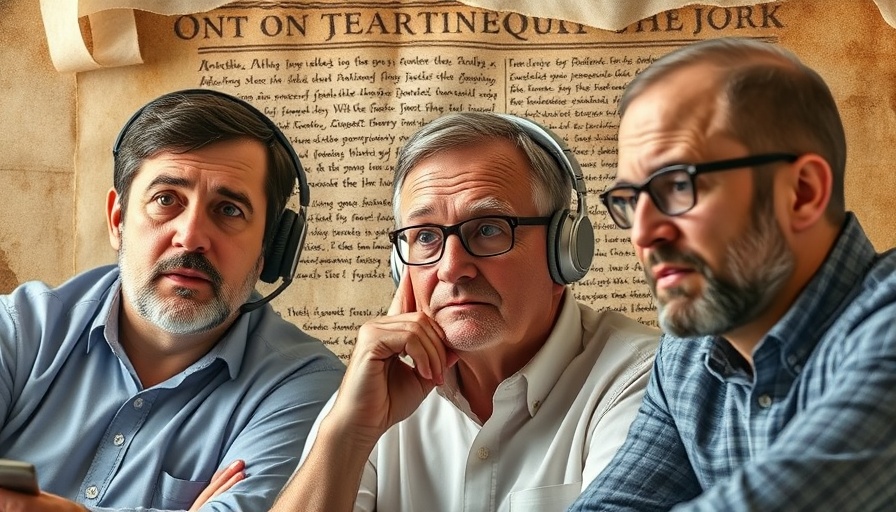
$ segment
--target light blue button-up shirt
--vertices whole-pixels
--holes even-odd
[[[339,385],[345,366],[323,345],[278,316],[269,305],[240,317],[212,350],[180,374],[144,390],[118,340],[119,274],[117,267],[103,267],[83,273],[54,290],[39,282],[25,283],[0,301],[0,457],[34,462],[42,489],[72,499],[94,510],[187,510],[217,470],[237,459],[245,459],[247,478],[205,506],[202,510],[267,510],[296,466],[308,432],[319,410]]]

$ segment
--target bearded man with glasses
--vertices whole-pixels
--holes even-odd
[[[400,153],[395,171],[393,208],[398,228],[390,234],[396,260],[407,266],[387,316],[370,321],[361,328],[343,385],[318,418],[300,468],[273,508],[279,511],[564,510],[603,467],[624,439],[641,400],[659,333],[613,311],[597,312],[576,301],[567,285],[553,275],[549,254],[557,215],[569,209],[573,180],[560,161],[542,147],[516,122],[495,113],[458,113],[438,118],[413,136]],[[593,253],[593,234],[589,221],[582,236],[589,264]]]
[[[630,83],[620,103],[619,158],[616,182],[600,196],[615,224],[628,231],[656,300],[663,336],[643,404],[626,442],[606,469],[569,510],[706,511],[891,511],[896,499],[896,251],[878,255],[853,214],[846,211],[843,191],[846,156],[845,136],[835,102],[823,79],[788,51],[768,43],[745,39],[716,39],[696,43],[657,60]]]

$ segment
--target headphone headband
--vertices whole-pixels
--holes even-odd
[[[526,118],[504,113],[497,113],[497,115],[509,121],[522,129],[539,146],[550,154],[560,167],[567,171],[570,176],[573,188],[577,197],[577,212],[579,216],[587,216],[587,207],[586,200],[587,190],[583,173],[579,164],[573,153],[562,138],[546,127]]]
[[[232,102],[246,109],[271,130],[277,142],[285,149],[294,169],[299,185],[299,204],[303,207],[308,207],[310,203],[310,190],[302,164],[297,154],[286,136],[274,122],[258,109],[243,99],[223,92],[211,89],[201,89],[193,88],[170,92],[156,98],[139,109],[129,118],[120,131],[113,145],[112,151],[113,157],[117,158],[122,142],[130,128],[144,112],[150,106],[163,99],[180,95],[185,96],[196,96],[201,95],[218,97]]]
[[[272,292],[260,299],[243,304],[240,311],[247,312],[259,308],[277,296],[292,282],[297,269],[307,229],[305,221],[305,211],[310,203],[310,190],[301,161],[287,138],[273,121],[251,104],[235,96],[211,89],[186,89],[165,94],[149,102],[134,113],[124,125],[116,138],[112,148],[113,158],[117,160],[121,145],[131,127],[149,107],[164,99],[180,96],[185,97],[203,95],[217,97],[231,102],[243,108],[268,127],[272,132],[275,140],[285,150],[293,168],[299,187],[299,200],[300,208],[298,213],[285,207],[273,231],[273,236],[264,252],[264,264],[260,277],[263,282],[273,283],[282,278],[282,283]]]
[[[565,208],[554,213],[548,226],[547,251],[549,272],[553,281],[559,284],[568,284],[579,280],[588,272],[594,255],[595,241],[593,226],[588,216],[586,198],[587,191],[582,170],[573,153],[567,146],[564,140],[545,127],[528,119],[505,113],[494,113],[499,117],[509,122],[521,130],[537,145],[547,152],[553,159],[570,177],[577,199],[577,207],[575,215]],[[394,283],[399,284],[404,267],[394,245],[389,262]]]

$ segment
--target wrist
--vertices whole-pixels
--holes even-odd
[[[322,419],[317,437],[328,445],[340,446],[343,450],[353,453],[363,453],[365,458],[369,455],[381,436],[385,433],[385,429],[360,422],[355,419],[355,413],[350,406],[345,410],[339,406],[338,401],[333,409]]]

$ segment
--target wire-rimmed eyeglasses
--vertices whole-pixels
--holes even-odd
[[[552,217],[483,216],[466,220],[456,224],[448,226],[433,224],[422,224],[402,228],[389,233],[390,242],[394,245],[402,262],[413,266],[428,265],[439,261],[443,255],[447,238],[453,234],[458,236],[464,248],[469,254],[479,257],[489,257],[507,253],[515,246],[515,230],[518,226],[531,225],[548,225]]]
[[[599,196],[616,225],[623,229],[631,229],[632,220],[639,196],[643,192],[647,193],[659,211],[668,216],[676,216],[685,213],[693,208],[697,201],[695,178],[700,174],[762,165],[780,161],[795,162],[800,156],[792,153],[769,153],[719,161],[696,164],[677,164],[661,168],[641,184],[619,184],[608,189]]]

